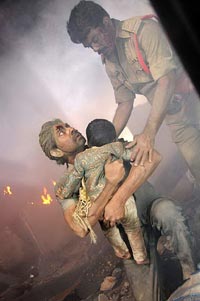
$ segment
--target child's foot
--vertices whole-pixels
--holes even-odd
[[[131,255],[129,251],[123,251],[115,250],[115,255],[120,258],[124,259],[128,259],[131,258]]]
[[[139,261],[137,261],[135,262],[139,265],[143,265],[151,263],[150,262],[148,258],[144,258],[146,259]]]

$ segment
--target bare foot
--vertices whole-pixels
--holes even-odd
[[[141,261],[137,261],[135,262],[139,265],[143,265],[151,263],[150,262],[148,258],[145,259]]]
[[[126,251],[122,252],[124,251],[115,250],[115,255],[118,257],[123,259],[127,259],[131,258],[131,255],[129,251],[124,252]]]

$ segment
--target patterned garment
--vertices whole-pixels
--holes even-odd
[[[85,151],[78,154],[77,155],[74,162],[74,168],[65,178],[65,184],[60,194],[59,194],[62,199],[66,199],[70,198],[73,194],[75,190],[80,183],[82,178],[85,177],[86,189],[91,201],[95,201],[103,189],[105,185],[106,179],[105,181],[104,168],[105,164],[110,155],[113,155],[115,159],[121,158],[127,161],[130,161],[130,156],[132,152],[132,148],[126,150],[124,143],[120,142],[114,142],[100,147],[93,147],[85,150]]]
[[[73,196],[74,192],[80,184],[84,177],[87,194],[92,202],[94,202],[104,188],[106,181],[104,171],[104,166],[111,154],[116,159],[120,158],[126,161],[130,161],[130,156],[132,152],[132,148],[126,150],[124,143],[118,141],[99,147],[94,147],[87,149],[76,156],[73,169],[65,177],[65,182],[59,190],[59,196],[65,203],[65,199],[69,199]],[[125,215],[121,223],[123,225],[129,239],[130,244],[132,248],[133,256],[137,262],[141,262],[145,260],[147,256],[146,250],[141,229],[134,197],[131,196],[127,201],[125,205]],[[114,249],[115,253],[123,257],[128,253],[128,249],[121,236],[117,227],[115,227],[104,229],[104,234]]]

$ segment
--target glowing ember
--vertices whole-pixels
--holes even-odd
[[[52,200],[53,201],[50,195],[50,193],[49,195],[45,186],[43,189],[43,195],[41,195],[42,202],[44,205],[48,205],[51,204]]]
[[[6,186],[4,189],[4,195],[12,195],[11,187],[10,186]]]

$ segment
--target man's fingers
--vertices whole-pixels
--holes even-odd
[[[131,155],[130,159],[133,163],[134,162],[136,158],[139,151],[140,150],[136,147],[135,147]]]
[[[143,153],[145,153],[143,151],[139,151],[137,154],[137,155],[134,162],[134,166],[136,166],[140,165],[142,157],[143,157]]]
[[[115,226],[115,221],[114,220],[110,220],[109,218],[104,216],[104,222],[108,225],[112,227]]]
[[[143,167],[148,157],[148,153],[146,152],[144,152],[140,162],[141,167],[142,165]]]
[[[152,162],[153,158],[153,150],[152,148],[149,152],[149,162]]]
[[[148,158],[149,162],[152,162],[153,156],[153,149],[152,149],[149,151],[144,151],[136,149],[132,154],[131,157],[131,161],[134,162],[134,166],[138,166],[139,165],[143,166]]]

